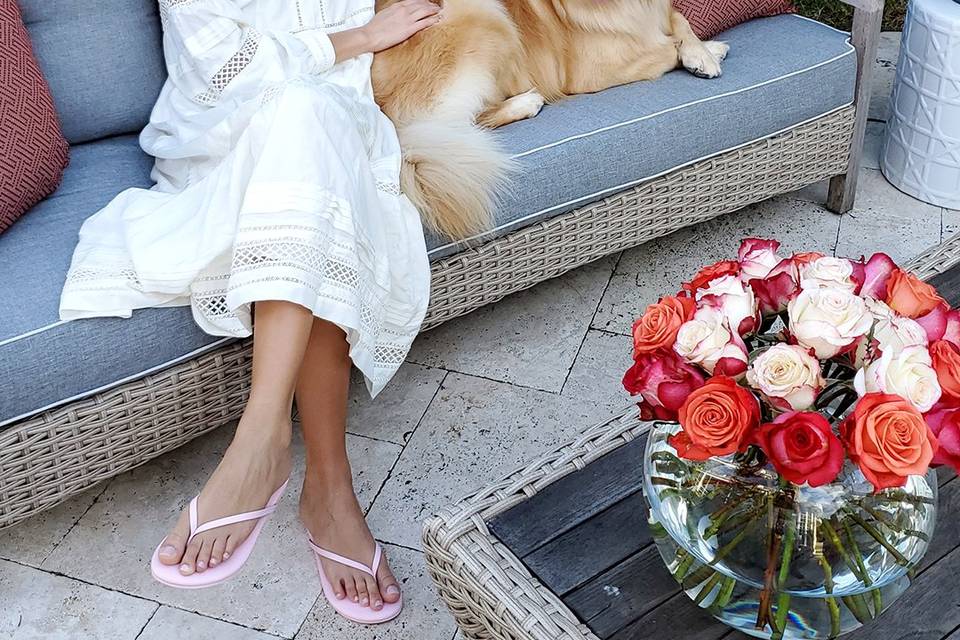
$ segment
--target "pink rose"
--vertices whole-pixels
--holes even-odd
[[[925,420],[939,443],[939,447],[933,457],[932,465],[948,465],[960,473],[960,408],[940,403],[925,415]]]
[[[783,260],[769,272],[765,278],[755,278],[748,281],[755,295],[761,314],[767,316],[774,315],[786,310],[788,302],[799,292],[797,263],[791,258]]]
[[[643,402],[641,408],[649,410],[650,416],[663,420],[677,420],[677,411],[692,391],[704,385],[705,378],[699,369],[682,361],[678,355],[670,350],[653,354],[644,354],[637,358],[634,364],[626,373],[623,379],[624,388],[632,395],[642,397]]]
[[[949,341],[956,346],[960,347],[960,310],[951,310],[947,312],[946,317],[945,330],[942,339]]]
[[[745,287],[743,282],[737,276],[727,275],[711,281],[708,287],[697,292],[698,308],[706,307],[715,309],[721,312],[726,320],[727,326],[734,330],[740,335],[745,335],[754,331],[759,327],[760,319],[758,306],[753,291],[750,287]]]
[[[887,283],[892,273],[896,270],[897,266],[889,256],[883,253],[876,253],[863,266],[863,279],[859,294],[865,297],[871,297],[880,300],[887,300]]]
[[[745,372],[748,358],[745,344],[737,332],[729,330],[724,313],[717,309],[707,306],[697,310],[692,319],[682,325],[677,334],[677,339],[674,345],[674,350],[686,363],[698,365],[712,375],[725,372],[732,377],[739,376]]]
[[[740,264],[741,273],[745,281],[758,278],[763,279],[781,262],[781,258],[777,253],[780,246],[779,241],[754,238],[748,238],[743,240],[738,252],[738,260]]]

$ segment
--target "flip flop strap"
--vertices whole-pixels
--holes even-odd
[[[369,567],[361,563],[322,548],[315,544],[311,538],[308,541],[311,547],[316,554],[324,558],[369,574],[376,579],[376,573],[381,561],[382,555],[382,549],[378,542],[376,545],[373,564]]]
[[[259,519],[270,515],[276,510],[277,506],[275,503],[258,510],[246,512],[217,519],[198,525],[198,496],[191,500],[189,507],[190,531],[191,529],[190,541],[198,534],[218,528],[246,521]]]

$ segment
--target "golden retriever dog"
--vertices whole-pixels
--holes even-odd
[[[398,46],[376,55],[373,66],[373,87],[378,104],[396,126],[405,157],[401,176],[403,190],[420,210],[426,225],[451,238],[465,238],[489,229],[497,192],[511,170],[511,159],[499,149],[488,129],[536,116],[544,105],[574,94],[592,93],[617,85],[656,78],[680,66],[703,78],[718,77],[729,46],[720,42],[702,42],[669,0],[442,0],[441,22]],[[379,10],[398,0],[377,0]]]

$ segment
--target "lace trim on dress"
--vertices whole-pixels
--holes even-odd
[[[252,27],[247,27],[243,40],[239,49],[214,75],[209,81],[207,89],[195,98],[197,102],[207,105],[214,105],[234,78],[235,78],[251,63],[259,48],[261,37],[261,33]]]
[[[378,180],[375,185],[379,191],[398,197],[402,195],[401,189],[399,184],[395,182]]]

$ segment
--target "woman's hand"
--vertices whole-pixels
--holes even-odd
[[[405,41],[420,31],[440,21],[440,6],[429,0],[400,0],[376,14],[370,22],[363,28],[369,39],[370,47],[374,53],[390,48]]]
[[[351,59],[366,53],[375,53],[399,44],[420,31],[440,21],[440,6],[429,0],[400,0],[378,13],[365,26],[331,34],[330,39],[335,49],[337,62]]]

